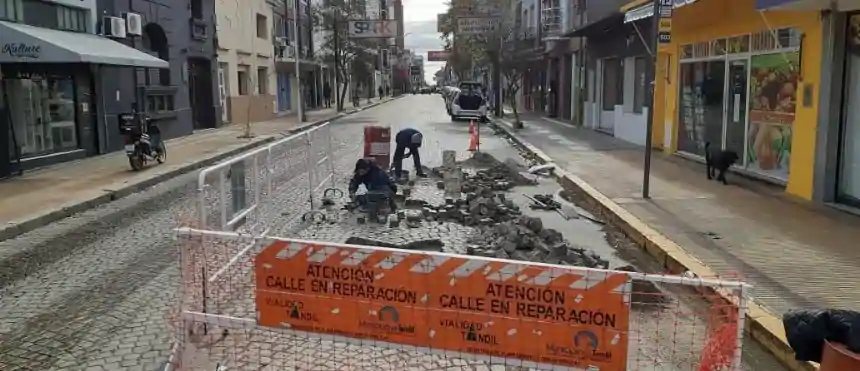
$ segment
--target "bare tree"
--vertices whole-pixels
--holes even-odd
[[[328,8],[313,10],[314,23],[318,30],[324,30],[326,34],[319,49],[321,58],[325,63],[333,65],[339,79],[340,87],[340,96],[337,100],[337,111],[343,110],[344,100],[352,79],[358,80],[362,83],[367,83],[366,78],[372,76],[373,66],[377,57],[374,42],[369,40],[349,39],[346,20],[363,18],[363,11],[360,7],[361,3],[345,0],[333,0]]]

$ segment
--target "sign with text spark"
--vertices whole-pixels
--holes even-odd
[[[396,36],[397,32],[397,21],[388,19],[390,20],[348,20],[348,37],[353,39],[370,38],[392,38]]]
[[[414,346],[419,350],[442,349],[465,356],[502,358],[513,363],[525,361],[551,367],[626,371],[630,306],[630,277],[626,272],[531,264],[522,262],[444,254],[271,238],[267,246],[255,259],[257,322],[262,326],[355,339],[371,340],[378,347]]]

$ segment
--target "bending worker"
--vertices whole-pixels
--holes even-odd
[[[411,128],[407,128],[398,132],[395,137],[395,142],[396,146],[393,158],[393,162],[394,174],[397,179],[400,179],[402,171],[402,160],[411,156],[413,160],[416,175],[420,177],[426,177],[421,164],[419,150],[423,140],[422,134],[417,130]]]
[[[355,194],[361,184],[365,185],[369,195],[375,194],[382,195],[388,199],[389,205],[392,211],[396,211],[396,206],[393,197],[397,189],[388,174],[377,166],[374,162],[364,159],[358,159],[355,165],[354,174],[350,182],[348,190],[350,199],[355,199]],[[366,199],[362,202],[358,202],[361,204],[366,203]]]

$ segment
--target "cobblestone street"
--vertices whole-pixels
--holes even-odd
[[[198,198],[196,172],[171,180],[147,190],[0,243],[0,258],[5,266],[16,267],[0,279],[0,370],[161,370],[168,361],[177,328],[177,308],[180,302],[181,266],[179,252],[188,240],[172,231],[181,221],[194,215]],[[219,363],[229,370],[519,370],[523,368],[457,358],[444,353],[430,354],[374,346],[372,341],[350,343],[280,334],[255,328],[253,253],[242,255],[222,277],[209,283],[207,313],[249,319],[249,323],[209,325],[207,334],[180,335],[187,355],[194,356],[182,369],[215,370]],[[343,243],[354,236],[396,245],[427,240],[441,242],[445,252],[465,253],[472,237],[480,234],[477,229],[452,222],[424,222],[417,228],[359,224],[354,215],[339,210],[326,214],[334,223],[311,224],[301,220],[308,207],[308,175],[291,165],[304,162],[289,157],[276,175],[262,215],[271,236]],[[353,165],[362,152],[362,134],[365,124],[390,125],[392,133],[409,126],[425,134],[420,157],[425,167],[442,166],[442,150],[457,150],[459,161],[468,158],[468,122],[450,122],[437,95],[403,98],[336,121],[331,126],[336,187],[345,191]],[[576,245],[600,252],[616,269],[625,259],[613,256],[602,229],[587,221],[573,222],[557,220],[554,225],[562,234],[575,233]],[[650,314],[638,319],[637,333],[647,334],[644,349],[630,351],[638,356],[655,354],[654,365],[666,355],[660,341],[675,341],[672,331],[665,332],[665,340],[650,336],[659,329]],[[500,160],[519,157],[519,151],[485,126],[481,131],[481,150]],[[216,252],[198,264],[211,272],[219,271],[243,246],[243,240],[226,247],[210,240],[205,250]],[[439,206],[447,202],[433,178],[416,180],[412,197]],[[745,354],[745,370],[781,370],[755,348]],[[701,346],[691,334],[684,349],[685,365],[652,368],[670,371],[691,369]],[[640,358],[632,370],[645,370],[650,359]],[[550,193],[559,187],[554,183],[536,187]],[[296,150],[287,154],[299,158],[308,154]],[[705,326],[694,318],[690,326]],[[411,159],[403,165],[412,172]],[[229,336],[221,332],[229,327]]]
[[[0,257],[7,266],[16,267],[11,274],[4,274],[0,289],[0,368],[4,370],[156,370],[167,361],[171,342],[168,324],[174,306],[178,299],[176,288],[179,280],[176,237],[173,231],[177,217],[193,210],[196,200],[196,174],[189,174],[168,181],[134,195],[82,213],[0,243]],[[421,155],[428,166],[438,166],[441,162],[441,143],[445,143],[445,148],[466,150],[468,122],[453,127],[442,108],[439,96],[421,96],[422,104],[416,104],[416,98],[396,101],[336,121],[333,130],[338,186],[344,188],[352,165],[361,152],[361,133],[365,124],[377,123],[392,126],[392,132],[411,125],[425,132],[425,148]],[[306,195],[295,192],[278,195],[283,205],[301,205]],[[296,228],[285,221],[281,228],[272,232],[275,236]],[[285,207],[282,214],[290,216],[290,207]],[[292,179],[290,183],[301,184],[301,179]]]

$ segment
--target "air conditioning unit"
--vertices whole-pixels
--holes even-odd
[[[117,17],[105,16],[102,22],[103,26],[103,30],[104,36],[114,38],[126,38],[126,30],[125,21],[123,18]]]
[[[133,13],[123,13],[121,17],[125,19],[127,34],[137,36],[141,36],[143,31],[142,18],[141,14]]]

